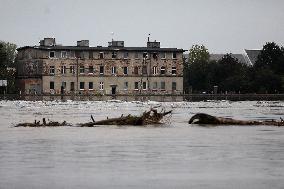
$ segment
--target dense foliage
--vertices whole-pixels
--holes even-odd
[[[209,93],[213,93],[214,86],[218,86],[218,92],[221,93],[284,93],[284,49],[276,44],[274,43],[267,43],[261,51],[255,64],[251,66],[242,63],[237,59],[232,56],[232,54],[227,54],[218,61],[209,60],[209,51],[202,45],[194,45],[189,51],[189,56],[188,61],[185,61],[184,72],[184,87],[186,93],[190,92],[197,93],[204,92]]]
[[[11,43],[7,42],[0,41],[0,80],[7,80],[8,82],[8,87],[0,87],[0,93],[4,93],[4,91],[7,93],[14,93],[15,91],[15,66],[16,48],[17,48],[16,45]]]

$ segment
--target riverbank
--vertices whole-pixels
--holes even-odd
[[[243,101],[278,101],[284,100],[284,94],[185,94],[179,95],[165,94],[147,95],[143,94],[127,95],[112,95],[108,94],[102,95],[29,95],[7,94],[6,95],[0,94],[0,100],[20,100],[35,101],[39,101],[46,100],[44,101],[63,100],[89,101],[104,101],[111,100],[134,101],[149,101],[147,100],[162,102],[169,102],[192,101],[196,101],[217,100]]]

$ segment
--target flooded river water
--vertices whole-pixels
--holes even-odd
[[[186,124],[191,116],[200,112],[221,116],[247,120],[279,119],[284,113],[284,102],[244,102],[217,101],[205,102],[169,102],[165,103],[151,102],[119,102],[115,101],[101,102],[79,102],[73,101],[57,102],[0,101],[0,189],[19,188],[23,189],[40,188],[46,189],[53,188],[176,188],[250,188],[260,189],[284,187],[284,127],[260,126],[228,126],[206,127]],[[161,126],[134,127],[128,126],[102,126],[91,128],[69,127],[45,128],[34,128],[12,127],[17,123],[38,120],[44,117],[56,121],[61,121],[65,120],[73,124],[91,121],[90,117],[91,113],[97,121],[109,117],[118,117],[122,114],[133,114],[137,115],[158,105],[160,109],[173,110],[173,114],[165,120],[165,125]]]

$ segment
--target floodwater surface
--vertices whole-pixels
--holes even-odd
[[[207,113],[213,115],[248,120],[278,119],[283,116],[284,108],[284,101],[270,102],[239,102],[221,101],[199,102],[169,102],[165,103],[153,102],[124,102],[116,101],[100,102],[78,101],[56,102],[0,101],[0,189],[20,188],[22,189],[41,188],[45,189],[56,188],[151,188],[253,188],[258,189],[275,188],[284,188],[284,127],[266,126],[227,126],[207,127],[186,124],[195,113]],[[152,107],[160,107],[157,109],[173,110],[173,114],[164,120],[165,124],[161,126],[136,127],[132,126],[102,126],[90,128],[73,127],[35,128],[13,127],[18,122],[32,122],[36,119],[40,120],[44,117],[54,121],[66,121],[73,124],[91,121],[90,114],[97,120],[131,114],[138,115]]]

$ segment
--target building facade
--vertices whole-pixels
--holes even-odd
[[[115,41],[109,42],[108,47],[96,46],[98,47],[90,47],[88,40],[77,41],[77,46],[68,46],[56,45],[54,38],[46,38],[40,41],[40,46],[26,46],[18,49],[17,62],[17,84],[22,93],[29,94],[110,94],[114,95],[119,94],[179,94],[183,93],[183,49],[171,48],[160,48],[160,42],[147,42],[147,47],[125,47],[123,41]]]

